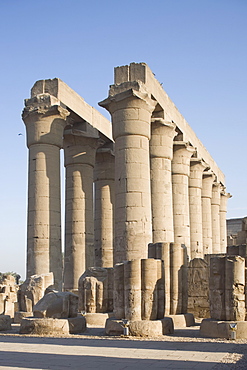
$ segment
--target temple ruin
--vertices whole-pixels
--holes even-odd
[[[208,152],[145,63],[132,63],[125,66],[115,67],[114,84],[110,86],[108,97],[98,104],[111,114],[111,122],[88,104],[75,92],[59,79],[37,81],[32,88],[30,98],[26,99],[22,117],[26,127],[29,155],[27,257],[27,277],[53,272],[56,289],[78,293],[78,283],[80,278],[79,297],[80,305],[89,312],[102,313],[104,307],[112,307],[116,320],[124,319],[132,321],[154,321],[169,316],[190,312],[205,318],[210,317],[209,295],[213,296],[210,256],[223,261],[219,256],[226,255],[227,241],[226,221],[227,201],[230,195],[226,190],[224,175]],[[62,259],[61,229],[60,152],[63,148],[66,181],[65,190],[65,238],[64,263]],[[243,260],[232,257],[237,270],[239,264],[243,270]],[[242,296],[241,319],[246,315]]]

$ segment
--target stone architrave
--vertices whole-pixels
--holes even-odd
[[[220,196],[221,198],[220,191],[220,183],[215,182],[213,183],[212,194],[211,206],[212,208],[212,253],[214,254],[221,253],[220,232]]]
[[[96,161],[94,171],[95,199],[94,226],[94,237],[95,259],[95,266],[100,267],[113,267],[113,252],[114,230],[114,215],[115,193],[115,158],[112,146],[108,144],[98,149],[96,153]]]
[[[93,205],[93,175],[96,151],[98,144],[98,133],[89,137],[80,129],[75,130],[73,128],[65,130],[64,139],[64,149],[66,173],[66,190],[65,213],[65,249],[64,272],[64,289],[68,291],[78,291],[78,281],[80,277],[88,267],[94,266],[94,228]]]
[[[202,201],[201,197],[202,193],[202,178],[203,172],[207,166],[203,160],[196,158],[191,158],[190,165],[189,190],[189,200],[190,222],[190,235],[191,255],[191,259],[204,257],[203,246],[203,241],[202,218]]]
[[[41,94],[25,101],[25,106],[22,116],[24,122],[26,126],[27,136],[27,145],[29,149],[29,167],[28,190],[28,215],[27,238],[27,277],[36,274],[44,274],[52,271],[54,275],[55,283],[56,288],[62,289],[62,263],[61,240],[61,220],[60,177],[60,149],[62,145],[63,131],[66,124],[66,119],[69,114],[68,110],[61,107],[58,100],[54,97],[48,94]]]
[[[207,254],[212,254],[212,209],[211,205],[212,193],[212,187],[215,176],[212,172],[213,171],[204,171],[202,181],[202,221],[203,243],[203,251],[204,255]]]
[[[176,126],[173,122],[167,122],[161,118],[152,118],[151,130],[150,151],[151,181],[152,218],[153,238],[153,243],[162,242],[174,242],[173,216],[172,193],[171,162],[173,155],[173,139],[177,134],[175,130]]]
[[[191,157],[195,151],[195,148],[190,145],[189,143],[181,141],[174,141],[174,150],[172,164],[172,180],[173,202],[174,231],[174,239],[175,243],[184,244],[187,249],[189,258],[191,254],[190,247],[190,236],[189,193],[188,187],[189,183],[190,167],[190,161]]]
[[[225,191],[225,189],[222,185],[221,189],[220,198],[220,245],[221,253],[226,253],[227,243],[227,233],[226,220],[227,206],[227,202],[230,197],[231,199],[231,195]]]
[[[147,249],[148,243],[152,241],[151,218],[151,204],[150,171],[149,143],[151,128],[151,115],[156,103],[138,81],[112,85],[109,92],[109,97],[99,104],[105,108],[112,114],[113,135],[115,142],[115,221],[114,264],[123,261],[147,257]]]

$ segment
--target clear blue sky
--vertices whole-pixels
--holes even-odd
[[[1,257],[0,262],[0,271],[5,272],[10,270],[17,271],[24,277],[25,271],[26,235],[27,153],[25,141],[25,131],[21,116],[24,98],[29,98],[30,89],[36,80],[59,77],[82,96],[89,104],[97,108],[97,103],[107,97],[109,84],[113,83],[113,67],[134,62],[146,62],[150,67],[168,94],[226,175],[227,190],[234,196],[228,203],[228,218],[247,216],[247,157],[246,153],[247,125],[247,0],[127,0],[123,1],[48,0],[39,1],[29,0],[0,0],[1,90],[1,127],[0,236]],[[108,115],[102,109],[98,108],[103,114]]]

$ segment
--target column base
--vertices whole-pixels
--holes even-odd
[[[237,339],[247,339],[247,321],[219,321],[211,319],[204,319],[201,324],[200,327],[200,334],[205,337],[214,338]],[[234,331],[230,328],[230,324],[231,324],[233,323],[237,324],[237,326],[235,330],[234,330],[236,334],[235,338],[233,338],[232,332]]]
[[[174,331],[172,319],[169,318],[165,318],[160,320],[147,320],[129,321],[129,336],[146,337],[155,337],[167,334],[173,334]],[[120,336],[124,334],[123,325],[122,320],[118,320],[113,318],[109,318],[106,322],[105,330],[107,335],[113,335]]]

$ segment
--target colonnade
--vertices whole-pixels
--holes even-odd
[[[168,100],[167,108],[157,99],[160,87],[152,90],[157,81],[152,75],[152,85],[148,83],[149,70],[147,66],[141,63],[117,68],[115,72],[115,84],[111,86],[108,98],[99,103],[111,113],[113,140],[102,133],[102,119],[99,115],[86,120],[82,117],[81,113],[67,103],[51,88],[52,82],[35,85],[31,99],[26,100],[23,116],[27,131],[27,144],[29,151],[27,271],[27,276],[53,271],[57,288],[62,288],[60,164],[59,149],[64,148],[64,160],[66,171],[65,220],[64,290],[77,290],[79,277],[89,266],[110,267],[114,264],[137,259],[147,259],[148,243],[169,242],[184,244],[187,248],[189,258],[202,257],[208,253],[224,253],[226,249],[226,202],[230,195],[225,191],[224,178],[217,166],[200,142],[187,126],[181,121],[176,110],[172,111]]]

